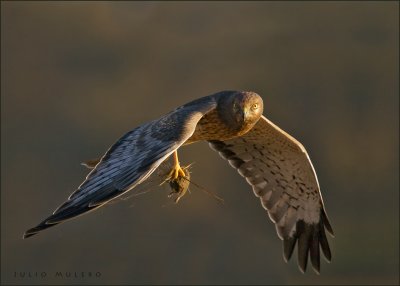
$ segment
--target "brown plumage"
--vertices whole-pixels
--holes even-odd
[[[263,108],[263,102],[258,94],[251,92],[239,92],[233,96],[221,97],[221,98],[216,109],[212,110],[203,116],[197,124],[193,135],[183,144],[185,145],[199,141],[203,141],[218,140],[223,141],[241,136],[251,130],[257,122],[262,114]],[[232,109],[237,109],[237,113],[232,113]],[[257,106],[256,110],[251,110],[253,106]]]

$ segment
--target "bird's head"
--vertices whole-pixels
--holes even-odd
[[[246,127],[251,127],[258,121],[261,116],[263,112],[263,101],[261,97],[255,92],[242,91],[225,91],[220,93],[221,96],[218,107],[220,110],[223,119],[231,128],[236,129],[242,129]]]
[[[232,104],[231,108],[237,123],[242,124],[254,124],[258,121],[261,116],[263,112],[263,100],[258,94],[254,92],[249,92],[243,91],[241,92],[237,92],[233,97]]]

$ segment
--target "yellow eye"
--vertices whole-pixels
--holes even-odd
[[[259,106],[258,103],[254,103],[251,107],[251,110],[255,110],[258,109]]]

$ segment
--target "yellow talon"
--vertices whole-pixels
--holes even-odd
[[[169,184],[172,190],[172,193],[168,196],[171,197],[176,194],[175,203],[178,203],[181,197],[183,197],[188,189],[189,185],[190,174],[187,170],[190,166],[190,165],[182,168],[179,163],[177,152],[175,151],[174,153],[172,170],[170,171],[166,177],[166,178],[162,184],[166,182],[169,182]]]
[[[178,173],[177,177],[175,178],[181,177],[185,177],[186,175],[183,169],[179,166]]]
[[[168,178],[172,178],[170,179],[175,180],[179,177],[185,177],[186,175],[184,171],[181,167],[178,159],[177,150],[176,152],[175,150],[173,159],[174,163],[172,164],[174,164],[172,169],[168,176]]]

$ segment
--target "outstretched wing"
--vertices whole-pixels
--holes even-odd
[[[325,212],[316,174],[305,148],[295,139],[275,125],[266,118],[262,116],[253,129],[241,137],[225,141],[210,141],[211,148],[219,152],[222,157],[227,160],[252,187],[255,195],[261,199],[262,206],[267,210],[270,218],[276,225],[278,235],[283,241],[284,257],[287,262],[290,258],[297,240],[298,256],[298,264],[303,273],[306,269],[309,253],[313,267],[319,274],[320,266],[320,246],[327,260],[331,261],[331,253],[325,233],[325,227],[333,236],[333,232]]]
[[[82,214],[95,209],[130,190],[145,180],[157,167],[192,135],[198,122],[202,116],[216,107],[214,96],[208,96],[191,102],[174,110],[160,119],[144,124],[129,132],[120,139],[109,149],[75,192],[71,194],[67,201],[54,211],[52,215],[35,227],[25,232],[24,239],[45,229]]]

